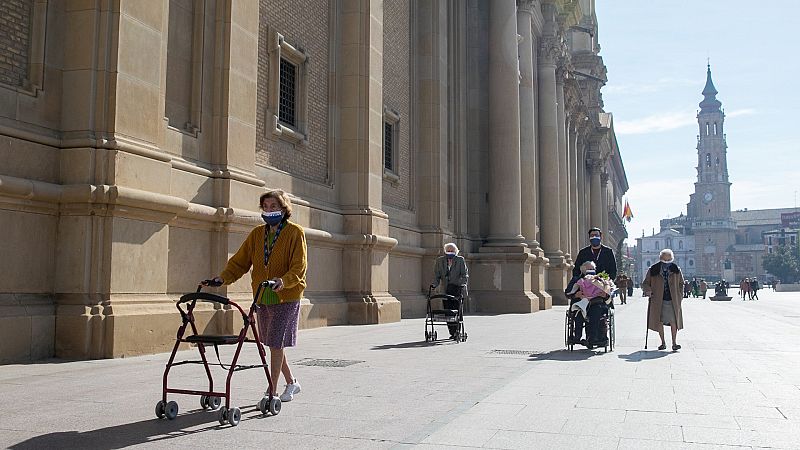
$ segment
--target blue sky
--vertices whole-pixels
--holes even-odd
[[[630,240],[658,229],[659,219],[684,213],[696,179],[697,111],[706,77],[706,59],[710,58],[713,80],[727,116],[725,122],[732,209],[795,207],[795,192],[800,190],[800,141],[797,109],[800,105],[800,66],[797,18],[800,14],[800,0],[770,0],[763,2],[731,0],[596,0],[601,53],[608,70],[608,82],[602,91],[606,111],[613,113],[617,137],[630,188],[627,195],[635,217],[627,226]]]

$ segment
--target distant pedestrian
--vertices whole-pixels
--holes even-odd
[[[701,279],[699,285],[701,294],[703,299],[706,299],[707,289],[708,291],[708,285],[704,279]]]
[[[759,288],[759,283],[757,278],[753,278],[750,284],[751,298],[751,300],[759,300],[757,293],[760,287]]]
[[[627,278],[624,274],[620,274],[615,281],[615,283],[618,289],[618,293],[620,298],[620,304],[625,304],[627,295]]]
[[[743,301],[748,299],[747,298],[749,288],[749,284],[747,278],[743,278],[740,282],[739,289],[739,294],[742,298]]]
[[[678,351],[682,347],[676,342],[678,330],[683,329],[683,323],[681,303],[684,286],[684,280],[681,270],[674,262],[674,255],[671,249],[665,249],[660,252],[659,262],[650,267],[642,284],[643,294],[649,298],[648,319],[648,328],[659,333],[661,344],[657,349],[662,350],[666,349],[664,334],[664,325],[671,325],[672,351]]]

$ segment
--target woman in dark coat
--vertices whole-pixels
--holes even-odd
[[[676,343],[677,331],[683,328],[682,308],[681,304],[683,296],[684,280],[681,270],[674,262],[673,250],[665,249],[660,252],[660,261],[649,268],[645,278],[642,283],[643,294],[649,298],[649,305],[648,328],[659,333],[661,343],[659,350],[666,349],[663,325],[671,325],[672,347],[674,352],[682,347]]]

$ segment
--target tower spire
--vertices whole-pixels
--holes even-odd
[[[710,59],[707,64],[707,78],[705,86],[702,92],[704,98],[699,105],[702,111],[716,111],[721,109],[721,102],[715,98],[718,92],[713,84],[710,66]]]

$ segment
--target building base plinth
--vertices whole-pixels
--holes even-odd
[[[396,298],[388,294],[379,296],[361,296],[352,298],[348,298],[348,323],[352,325],[356,325],[379,324],[397,322],[401,320],[401,304]]]

